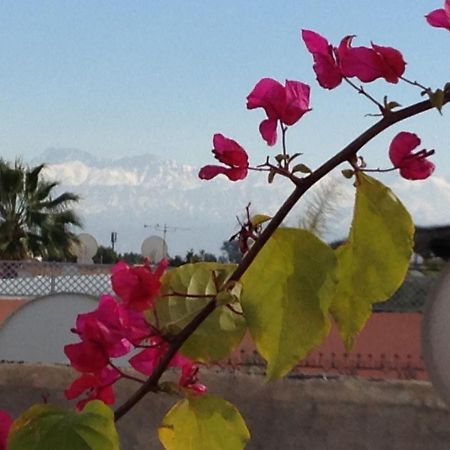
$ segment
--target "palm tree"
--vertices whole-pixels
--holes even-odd
[[[71,226],[81,226],[81,221],[75,212],[69,208],[79,200],[79,196],[69,192],[65,192],[57,196],[52,196],[52,191],[60,184],[42,179],[41,172],[45,166],[44,164],[29,168],[19,161],[11,164],[0,159],[0,259],[23,259],[35,257],[40,257],[44,259],[63,258],[69,254],[71,245],[78,240],[76,235],[70,230]]]

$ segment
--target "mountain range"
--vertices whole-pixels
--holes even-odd
[[[78,210],[84,222],[84,232],[92,234],[100,245],[110,245],[111,232],[117,232],[116,249],[120,252],[134,251],[139,252],[144,239],[152,234],[162,236],[165,224],[167,229],[166,238],[170,255],[185,255],[186,251],[192,248],[197,251],[201,249],[219,255],[221,244],[240,229],[236,217],[244,217],[246,205],[251,202],[251,213],[273,214],[292,189],[289,181],[277,177],[271,185],[263,173],[250,173],[246,180],[234,183],[220,177],[208,182],[200,180],[197,175],[199,168],[149,154],[112,159],[100,158],[79,149],[50,149],[33,159],[30,164],[46,163],[45,177],[61,181],[60,190],[75,192],[82,197]],[[400,179],[397,173],[382,176],[382,181],[391,186],[395,192],[411,212],[416,223],[420,225],[450,224],[450,181],[437,175],[423,182],[412,182]],[[352,182],[344,179],[337,170],[333,188],[339,190],[338,208],[329,224],[325,239],[332,240],[345,237],[351,218],[353,191]],[[306,207],[300,205],[292,211],[286,221],[287,225],[296,226]]]

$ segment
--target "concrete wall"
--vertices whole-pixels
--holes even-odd
[[[236,405],[244,416],[252,433],[252,439],[247,448],[255,450],[331,450],[391,450],[402,449],[415,450],[450,449],[450,413],[446,406],[436,397],[429,382],[419,381],[371,381],[359,378],[317,379],[288,379],[264,385],[262,377],[248,374],[204,371],[201,378],[209,387],[210,392],[221,395]],[[0,364],[0,407],[8,410],[17,415],[33,403],[42,401],[42,396],[48,396],[51,403],[64,403],[62,392],[74,375],[70,368],[63,366]],[[123,450],[161,449],[155,431],[164,413],[174,403],[174,399],[162,394],[151,394],[138,407],[118,422]],[[135,386],[127,382],[120,385],[119,396],[121,401],[134,390]]]
[[[422,357],[421,344],[421,333],[422,313],[383,313],[379,312],[373,314],[356,340],[354,348],[351,352],[346,352],[336,327],[332,327],[330,334],[320,346],[309,354],[294,370],[299,373],[314,374],[344,374],[380,378],[411,379],[429,379]],[[65,304],[57,295],[49,298],[49,304],[56,305],[49,310],[44,308],[43,298],[34,304],[26,305],[23,300],[0,300],[0,360],[35,362],[52,362],[65,363],[66,359],[62,352],[63,345],[74,340],[74,335],[68,331],[74,326],[76,314],[95,308],[88,305],[76,304]],[[247,336],[232,355],[220,364],[225,367],[237,367],[262,364],[262,360],[256,353],[253,341]],[[44,351],[46,347],[42,345],[37,349],[24,343],[22,330],[31,328],[26,324],[31,312],[33,334],[28,337],[31,343],[41,343],[50,340],[49,351]],[[47,324],[51,321],[52,335],[59,335],[60,339],[49,338]],[[35,318],[35,307],[41,304],[36,317],[41,317],[41,326]],[[62,317],[62,320],[46,320],[46,314],[50,317]],[[23,309],[6,319],[13,311],[24,305]],[[6,342],[4,335],[11,335]]]

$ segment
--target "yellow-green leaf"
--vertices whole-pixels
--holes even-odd
[[[336,295],[332,303],[331,310],[347,348],[351,348],[355,336],[363,327],[371,313],[373,303],[389,299],[402,283],[408,270],[413,244],[414,226],[410,215],[392,191],[380,182],[366,175],[359,173],[358,178],[354,214],[349,239],[336,250],[338,261],[338,285]]]
[[[14,422],[9,435],[8,450],[119,450],[119,441],[114,422],[114,415],[111,409],[100,401],[89,402],[81,413],[63,409],[59,407],[47,404],[34,405],[26,411]]]
[[[253,227],[257,227],[262,224],[270,220],[271,220],[271,216],[266,215],[262,214],[255,214],[251,219],[251,223]]]
[[[304,230],[283,228],[276,231],[255,259],[241,280],[243,284],[242,305],[247,323],[259,352],[268,361],[267,374],[269,379],[279,378],[288,373],[297,362],[304,357],[315,347],[320,344],[329,331],[330,327],[328,311],[335,288],[334,274],[336,263],[336,258],[332,249],[313,234]]]
[[[236,264],[203,263],[188,264],[181,266],[166,273],[162,280],[162,294],[156,302],[156,312],[158,324],[162,329],[175,333],[179,332],[207,303],[221,291],[219,301],[223,303],[227,300],[238,303],[233,310],[223,304],[219,304],[214,311],[197,329],[182,346],[181,351],[185,356],[200,361],[207,362],[219,360],[230,354],[243,338],[246,330],[246,323],[243,315],[235,313],[241,308],[235,296],[238,291],[231,286],[231,291],[227,291],[227,280],[235,268]]]
[[[210,395],[206,395],[199,397],[191,397],[180,401],[173,406],[165,416],[159,429],[159,439],[166,450],[236,450],[243,449],[250,438],[250,433],[239,411],[230,403],[219,397]]]

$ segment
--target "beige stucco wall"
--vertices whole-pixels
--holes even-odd
[[[450,414],[448,409],[435,395],[429,382],[407,381],[371,381],[356,378],[322,379],[288,379],[266,385],[259,375],[206,371],[201,378],[208,385],[210,392],[220,394],[238,407],[245,418],[253,436],[247,449],[275,450],[306,449],[311,450],[334,449],[338,450],[391,449],[425,450],[432,449],[450,449]],[[0,407],[8,410],[17,415],[33,403],[42,401],[42,396],[48,396],[51,403],[63,403],[62,390],[73,377],[73,372],[65,366],[10,364],[0,364]],[[151,394],[131,414],[124,417],[119,423],[123,450],[160,449],[155,430],[165,412],[175,400],[163,394]],[[135,389],[129,382],[121,384],[119,396],[123,398]]]

